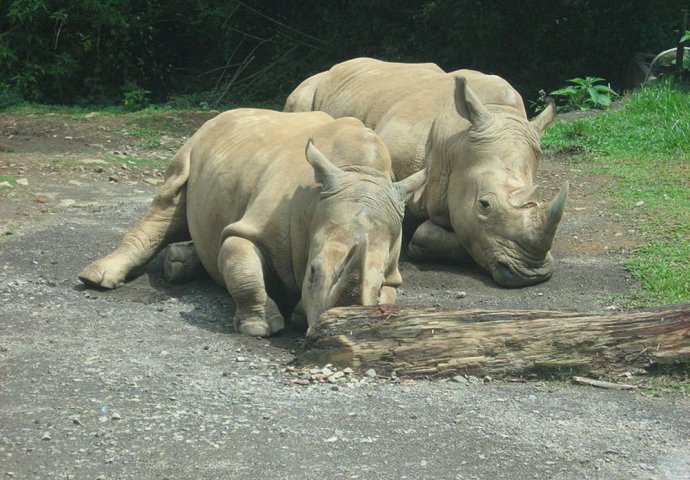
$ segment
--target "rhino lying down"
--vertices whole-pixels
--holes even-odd
[[[539,142],[544,130],[554,118],[554,107],[552,103],[537,117],[529,123],[521,96],[502,78],[470,70],[463,70],[447,73],[434,64],[409,64],[384,62],[367,58],[360,58],[341,63],[304,81],[289,97],[285,106],[286,111],[322,110],[335,117],[354,116],[380,135],[390,152],[395,178],[401,179],[425,168],[429,171],[428,182],[410,199],[406,213],[418,226],[411,239],[409,253],[414,260],[464,261],[470,258],[489,271],[498,284],[510,287],[526,286],[547,280],[552,276],[553,262],[550,251],[556,230],[563,213],[568,189],[567,183],[550,203],[542,203],[533,181],[541,154]]]
[[[192,238],[200,263],[217,282],[226,286],[237,307],[233,322],[237,331],[254,336],[268,336],[284,327],[284,318],[266,291],[265,279],[277,280],[298,299],[311,327],[321,312],[334,306],[361,304],[394,303],[401,277],[398,268],[402,217],[406,198],[426,180],[423,174],[393,184],[389,152],[376,134],[351,117],[335,120],[323,112],[285,113],[251,109],[228,111],[205,123],[176,154],[166,174],[166,179],[145,217],[127,233],[117,250],[85,267],[78,276],[88,286],[116,288],[168,243]],[[179,266],[169,254],[165,270],[174,274]]]

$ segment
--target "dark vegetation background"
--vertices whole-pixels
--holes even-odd
[[[612,1],[570,0],[501,1],[497,0],[351,0],[291,1],[279,0],[2,0],[0,10],[0,107],[24,100],[64,104],[120,104],[125,99],[168,103],[180,107],[220,107],[233,104],[282,103],[286,95],[304,78],[343,60],[362,55],[397,61],[432,61],[447,70],[472,68],[500,75],[509,80],[528,100],[536,100],[540,89],[548,91],[564,85],[569,78],[580,76],[602,76],[618,91],[632,86],[632,70],[636,52],[656,53],[675,46],[680,36],[680,9],[689,7],[687,0]]]

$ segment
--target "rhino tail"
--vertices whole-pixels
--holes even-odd
[[[155,198],[165,201],[166,203],[170,202],[180,194],[183,187],[185,187],[189,176],[190,166],[190,149],[185,149],[186,145],[176,153],[166,171],[164,182]]]

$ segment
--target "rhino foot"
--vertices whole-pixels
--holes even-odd
[[[164,261],[163,268],[164,278],[170,283],[184,283],[190,281],[199,273],[202,268],[200,260],[195,250],[193,242],[183,242],[179,243],[171,244],[167,250]]]
[[[302,304],[301,300],[294,309],[291,315],[290,319],[290,323],[295,327],[303,329],[306,329],[308,325],[307,317]]]
[[[267,337],[283,329],[285,324],[285,321],[276,304],[268,297],[265,307],[265,316],[262,317],[254,315],[243,317],[236,314],[233,320],[235,331],[244,334],[257,337]]]
[[[264,319],[256,317],[243,320],[239,325],[235,327],[237,332],[247,335],[257,337],[268,337],[273,333],[270,325],[268,321]]]
[[[127,273],[117,266],[113,266],[111,261],[106,257],[88,265],[78,274],[78,278],[87,286],[92,287],[110,289],[115,289],[123,284]]]

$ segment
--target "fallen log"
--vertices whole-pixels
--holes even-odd
[[[690,364],[690,304],[669,306],[655,311],[629,312],[602,315],[547,311],[446,311],[430,307],[387,305],[364,307],[340,307],[324,312],[308,336],[304,351],[299,356],[298,362],[304,364],[324,364],[365,369],[373,368],[378,372],[394,372],[399,376],[421,376],[436,377],[462,374],[487,375],[499,377],[534,374],[541,376],[555,376],[615,373],[670,364],[687,369]]]

